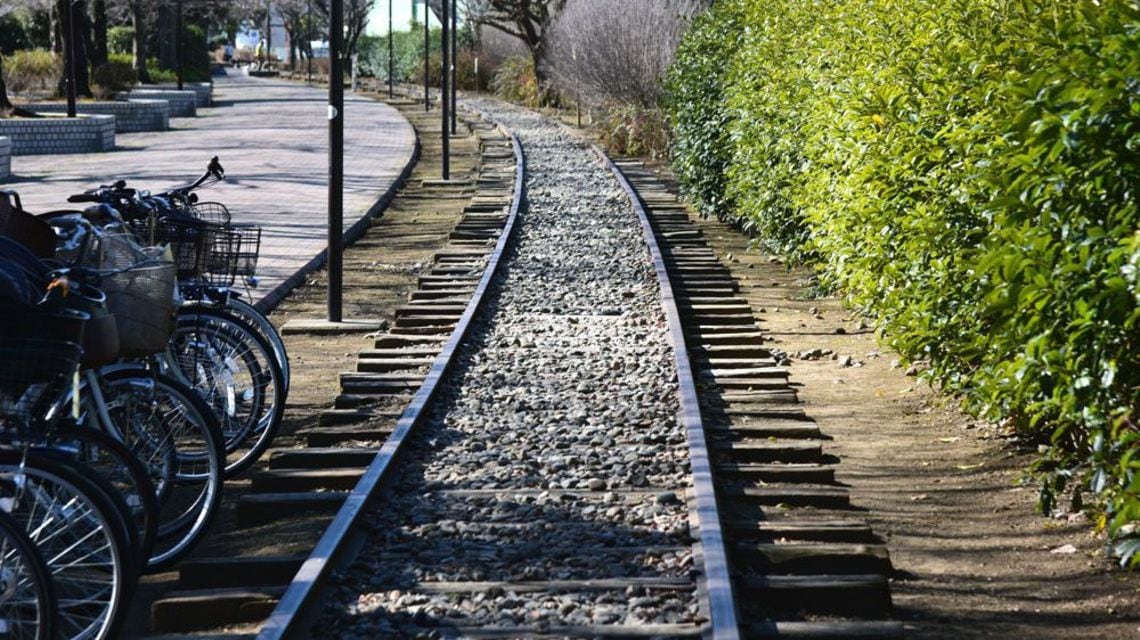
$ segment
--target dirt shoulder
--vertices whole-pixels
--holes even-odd
[[[1032,458],[988,425],[977,423],[897,364],[897,357],[834,298],[809,299],[805,272],[787,269],[783,264],[748,248],[747,239],[722,223],[702,220],[698,223],[720,256],[745,285],[744,294],[761,313],[763,331],[772,336],[773,345],[793,355],[790,370],[809,414],[832,439],[824,450],[841,458],[837,478],[851,487],[853,501],[888,544],[897,575],[891,586],[897,617],[907,623],[913,638],[1123,638],[1140,636],[1140,597],[1138,576],[1120,570],[1104,557],[1102,544],[1082,514],[1048,519],[1035,512],[1036,486],[1023,476]]]

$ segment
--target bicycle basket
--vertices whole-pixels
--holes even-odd
[[[191,218],[167,217],[156,220],[149,230],[149,239],[151,244],[167,244],[171,249],[177,269],[177,278],[182,279],[200,278],[208,269],[214,238],[222,226]]]
[[[230,287],[234,282],[242,250],[242,235],[235,230],[227,227],[215,230],[205,266],[200,278],[205,284],[216,287]]]
[[[175,311],[174,294],[176,279],[176,268],[173,263],[157,260],[149,260],[120,271],[104,274],[102,281],[102,287],[107,297],[107,307],[114,314],[119,333],[120,353],[122,357],[143,357],[163,351],[173,331],[173,320]]]
[[[259,257],[262,230],[260,226],[249,224],[234,224],[229,228],[241,236],[240,251],[235,262],[235,274],[239,276],[255,276]]]
[[[191,215],[200,220],[219,225],[225,226],[230,224],[231,220],[231,215],[226,206],[217,202],[199,202],[191,206]]]
[[[57,340],[0,339],[0,429],[21,431],[42,430],[49,422],[51,408],[74,383],[82,349],[78,344]]]

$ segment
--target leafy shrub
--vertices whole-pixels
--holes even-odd
[[[206,82],[210,80],[210,61],[209,46],[205,30],[198,24],[186,24],[183,46],[183,57],[184,61],[183,76],[185,82]]]
[[[114,26],[109,28],[107,33],[108,41],[108,48],[111,53],[128,54],[133,53],[134,31],[133,27],[127,26]]]
[[[683,44],[670,78],[670,112],[676,141],[674,162],[689,194],[708,213],[724,208],[784,253],[818,262],[826,284],[843,291],[854,305],[877,316],[889,340],[908,358],[929,361],[931,377],[978,414],[1014,425],[1025,439],[1048,445],[1040,463],[1043,509],[1051,509],[1063,488],[1090,489],[1104,508],[1111,531],[1140,518],[1140,433],[1136,428],[1140,391],[1140,214],[1135,195],[1140,187],[1140,5],[1131,0],[977,0],[893,2],[889,0],[775,0],[763,4],[726,0],[698,22]],[[1126,559],[1140,548],[1140,541],[1124,540],[1117,549]]]
[[[146,68],[151,81],[156,84],[165,84],[177,82],[177,76],[176,71],[168,69],[162,68],[157,58],[147,58]]]
[[[56,93],[57,85],[62,73],[62,64],[51,52],[43,50],[22,50],[5,57],[3,69],[8,90],[13,93],[24,94],[50,95]]]
[[[117,93],[128,89],[138,83],[137,72],[134,68],[132,55],[126,54],[110,54],[108,62],[93,69],[91,79],[93,92],[98,99],[111,99]]]
[[[646,156],[655,160],[667,156],[669,144],[669,130],[663,113],[660,109],[643,107],[633,104],[615,102],[604,105],[596,129],[601,141],[609,153],[628,156]]]
[[[8,55],[17,50],[31,48],[31,41],[23,23],[16,14],[10,13],[0,17],[0,55]]]
[[[742,16],[745,0],[723,0],[714,4],[711,10],[697,17],[678,50],[666,82],[666,108],[673,132],[672,162],[684,193],[703,215],[713,215],[726,219],[736,215],[736,209],[726,196],[725,173],[731,148],[727,128],[730,118],[724,103],[726,64],[741,46],[743,33]]]
[[[491,90],[500,98],[507,101],[533,108],[540,106],[540,91],[532,59],[524,56],[515,56],[507,59],[500,65],[492,79],[490,85]]]

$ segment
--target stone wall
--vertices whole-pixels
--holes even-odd
[[[0,137],[0,181],[6,180],[11,174],[11,143],[9,139],[5,137]]]
[[[170,106],[167,100],[140,100],[105,102],[77,102],[77,113],[83,114],[115,115],[116,133],[163,131],[169,129]],[[65,113],[67,104],[58,102],[20,104],[21,107],[39,113]]]
[[[188,89],[183,91],[173,90],[141,88],[143,89],[133,89],[129,92],[116,95],[116,100],[134,100],[138,99],[153,100],[165,100],[169,102],[169,117],[196,117],[197,100],[198,100],[196,92]]]
[[[108,115],[88,115],[75,118],[48,116],[41,118],[14,118],[0,119],[0,136],[7,136],[11,141],[11,155],[83,153],[109,151],[115,148],[115,117]]]
[[[201,83],[195,83],[183,82],[183,90],[190,90],[195,92],[197,100],[195,105],[199,108],[206,108],[212,106],[212,83],[207,82]],[[177,90],[177,84],[160,84],[154,85],[141,86],[136,89],[140,90],[150,89],[167,90]]]

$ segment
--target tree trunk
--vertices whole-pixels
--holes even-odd
[[[544,41],[539,42],[529,46],[534,67],[536,80],[538,87],[539,102],[541,106],[552,106],[554,96],[551,88],[552,86],[546,61],[546,50]]]
[[[86,43],[88,31],[86,7],[86,0],[58,0],[53,13],[55,17],[53,31],[55,42],[53,49],[57,49],[57,54],[64,54],[65,44],[69,42],[73,48],[75,92],[77,96],[91,97]],[[58,90],[61,95],[67,95],[67,77],[68,73],[66,56],[64,56],[63,71],[59,80]],[[71,34],[63,33],[70,23]],[[66,19],[63,12],[70,11]]]
[[[108,63],[108,41],[107,37],[108,23],[106,11],[106,0],[92,0],[92,7],[91,32],[89,54],[90,64],[93,69]]]
[[[135,69],[140,83],[148,84],[152,82],[148,73],[146,63],[147,59],[146,36],[146,19],[145,10],[140,0],[134,0],[131,4],[131,16],[133,31],[133,52]]]
[[[10,114],[14,108],[8,96],[7,92],[6,83],[4,79],[3,66],[3,56],[0,56],[0,116],[5,116]]]
[[[71,15],[73,22],[73,41],[75,48],[75,61],[76,89],[77,95],[88,97],[93,96],[90,86],[90,58],[88,52],[88,44],[91,33],[91,26],[87,10],[87,0],[72,0]]]

